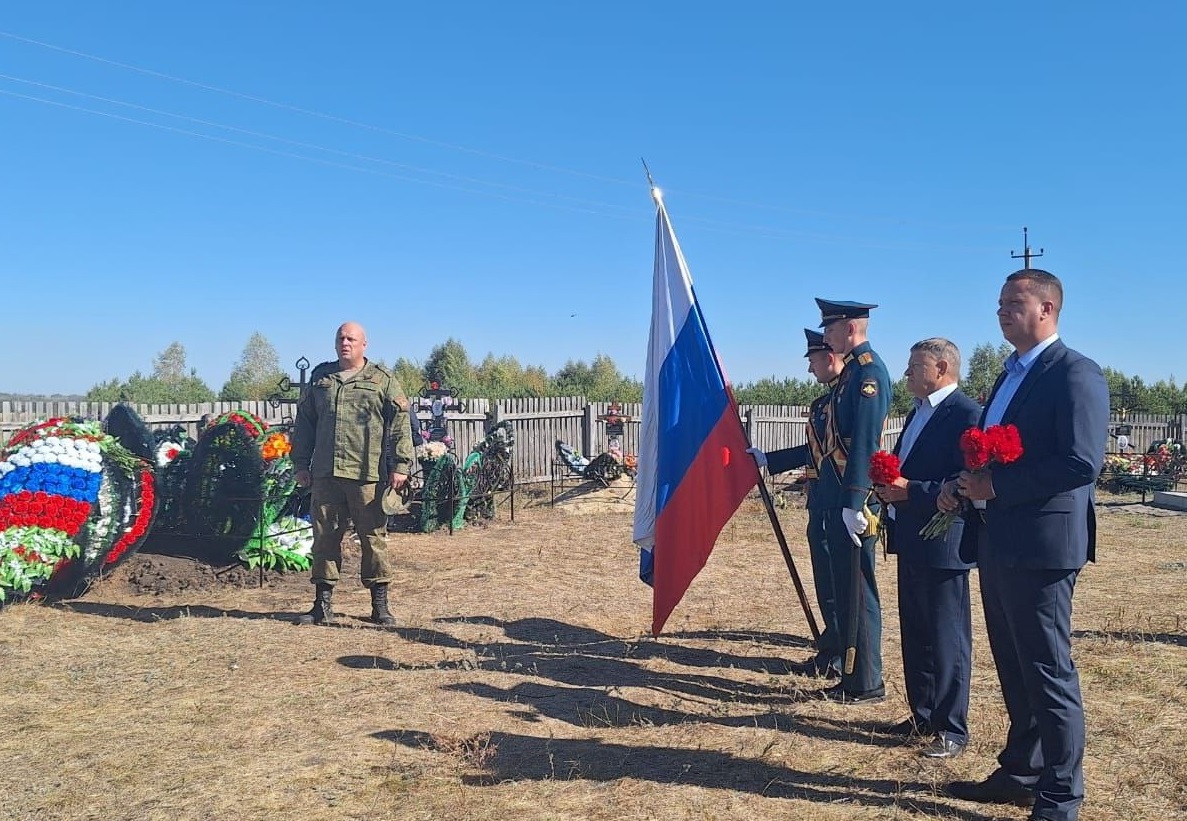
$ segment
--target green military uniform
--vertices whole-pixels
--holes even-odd
[[[855,654],[851,671],[843,673],[839,690],[842,697],[857,699],[880,697],[884,690],[881,653],[881,610],[874,568],[876,535],[862,537],[860,548],[855,546],[845,525],[842,510],[860,511],[867,506],[874,517],[880,512],[869,475],[870,458],[880,447],[893,387],[886,366],[866,341],[849,351],[844,369],[829,398],[827,428],[816,490],[823,513],[825,531],[837,594],[837,616],[846,648],[856,626]],[[869,310],[876,306],[859,303],[836,303],[817,299],[822,311],[822,328],[835,321],[868,317]]]
[[[814,587],[824,627],[816,643],[816,656],[812,663],[815,671],[821,674],[840,673],[845,631],[840,629],[837,614],[837,593],[825,531],[822,502],[827,501],[816,489],[818,473],[821,467],[824,441],[827,435],[827,411],[832,391],[839,380],[835,379],[827,383],[828,390],[809,405],[807,444],[766,453],[768,472],[776,474],[801,467],[805,468],[808,518],[806,533],[812,565]],[[806,357],[815,352],[830,350],[819,332],[805,328],[807,343]]]
[[[292,441],[292,457],[297,470],[309,469],[312,476],[313,543],[312,582],[332,586],[338,581],[341,565],[341,546],[348,520],[352,520],[362,548],[361,580],[366,587],[388,584],[391,576],[381,498],[391,472],[409,475],[413,457],[407,399],[397,379],[384,367],[365,360],[359,371],[344,377],[338,361],[323,362],[312,371],[309,387],[298,405]]]

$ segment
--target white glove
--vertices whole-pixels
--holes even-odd
[[[854,510],[847,508],[842,508],[842,518],[848,532],[855,545],[861,547],[861,534],[866,531],[868,524],[866,517],[861,511]]]
[[[746,452],[752,455],[758,467],[762,469],[767,467],[768,461],[765,453],[760,449],[756,447],[749,447]]]

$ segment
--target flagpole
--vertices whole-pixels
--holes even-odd
[[[758,485],[762,500],[811,632],[814,642],[819,643],[820,631],[775,509],[774,504],[764,478],[760,470]],[[694,297],[692,301],[693,309],[697,311],[714,364],[720,374],[744,440],[748,447],[752,446],[748,433],[737,413],[737,403],[730,384],[721,371],[721,366],[708,328],[693,289]],[[659,190],[656,186],[645,161],[641,158],[652,196],[658,208],[666,213]]]
[[[777,516],[771,496],[765,480],[760,471],[758,486],[765,507],[781,551],[790,574],[799,600],[809,625],[814,641],[818,643],[820,638],[820,632],[806,595],[805,589],[797,571],[784,534]],[[747,434],[743,425],[743,436]],[[751,444],[747,436],[747,443]]]

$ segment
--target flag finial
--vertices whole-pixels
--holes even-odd
[[[646,163],[645,159],[641,158],[653,200],[657,206],[661,205],[663,193],[655,184],[649,169]]]

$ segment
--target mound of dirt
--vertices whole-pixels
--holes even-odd
[[[190,558],[173,556],[139,554],[115,572],[110,579],[111,583],[127,585],[128,592],[140,595],[161,596],[186,592],[209,591],[228,586],[243,588],[260,587],[261,576],[259,570],[250,570],[239,564],[221,568]],[[286,582],[295,575],[265,571],[263,575],[263,587],[273,587]],[[301,572],[300,581],[307,585],[307,575]]]

